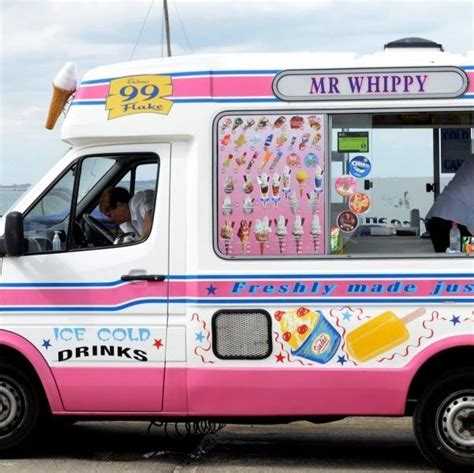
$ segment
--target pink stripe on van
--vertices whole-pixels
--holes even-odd
[[[105,85],[100,85],[84,87],[80,87],[76,92],[74,98],[75,100],[98,99],[104,99],[108,95],[109,91],[109,84]]]
[[[241,76],[217,77],[184,78],[173,78],[173,97],[206,97],[210,96],[215,97],[242,97],[249,96],[253,97],[268,96],[273,96],[273,92],[271,87],[273,76]]]
[[[466,93],[474,93],[474,70],[472,71],[465,71],[469,81],[468,87],[466,91]]]
[[[229,97],[236,96],[240,97],[247,96],[274,96],[271,85],[272,85],[273,76],[265,76],[261,77],[257,76],[240,76],[236,77],[214,77],[212,81],[212,95],[216,97]]]

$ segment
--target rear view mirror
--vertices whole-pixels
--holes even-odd
[[[2,245],[6,255],[9,256],[15,257],[23,255],[25,250],[23,223],[23,214],[19,212],[11,212],[6,215],[4,240]]]

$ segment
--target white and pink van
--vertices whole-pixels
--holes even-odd
[[[365,56],[332,53],[264,54],[190,56],[132,62],[101,67],[88,72],[74,90],[61,133],[70,150],[2,219],[0,235],[0,450],[16,449],[28,440],[46,414],[87,419],[124,417],[175,421],[197,419],[263,422],[305,419],[317,422],[348,416],[412,416],[421,452],[439,468],[472,471],[474,464],[474,264],[471,241],[463,241],[463,252],[435,253],[423,220],[431,205],[465,159],[473,159],[474,55],[449,55],[436,43],[410,38],[387,44],[383,52]],[[133,195],[150,188],[154,196],[152,229],[145,239],[130,238],[98,209],[100,194],[110,186],[124,187]]]

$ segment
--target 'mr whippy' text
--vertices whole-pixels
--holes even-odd
[[[349,93],[353,95],[378,94],[387,94],[422,93],[426,92],[425,88],[428,78],[428,74],[373,74],[375,75],[319,76],[311,77],[309,95],[345,95]]]

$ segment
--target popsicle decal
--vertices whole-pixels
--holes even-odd
[[[323,116],[310,114],[292,115],[268,114],[264,116],[222,116],[217,123],[217,210],[217,228],[215,232],[218,248],[221,254],[228,257],[289,255],[296,256],[323,254],[325,249],[324,226],[324,149]]]
[[[420,308],[399,319],[392,311],[386,311],[380,314],[361,325],[347,334],[345,341],[349,355],[358,362],[363,362],[368,361],[400,345],[409,339],[409,333],[406,325],[427,312],[424,308]]]

